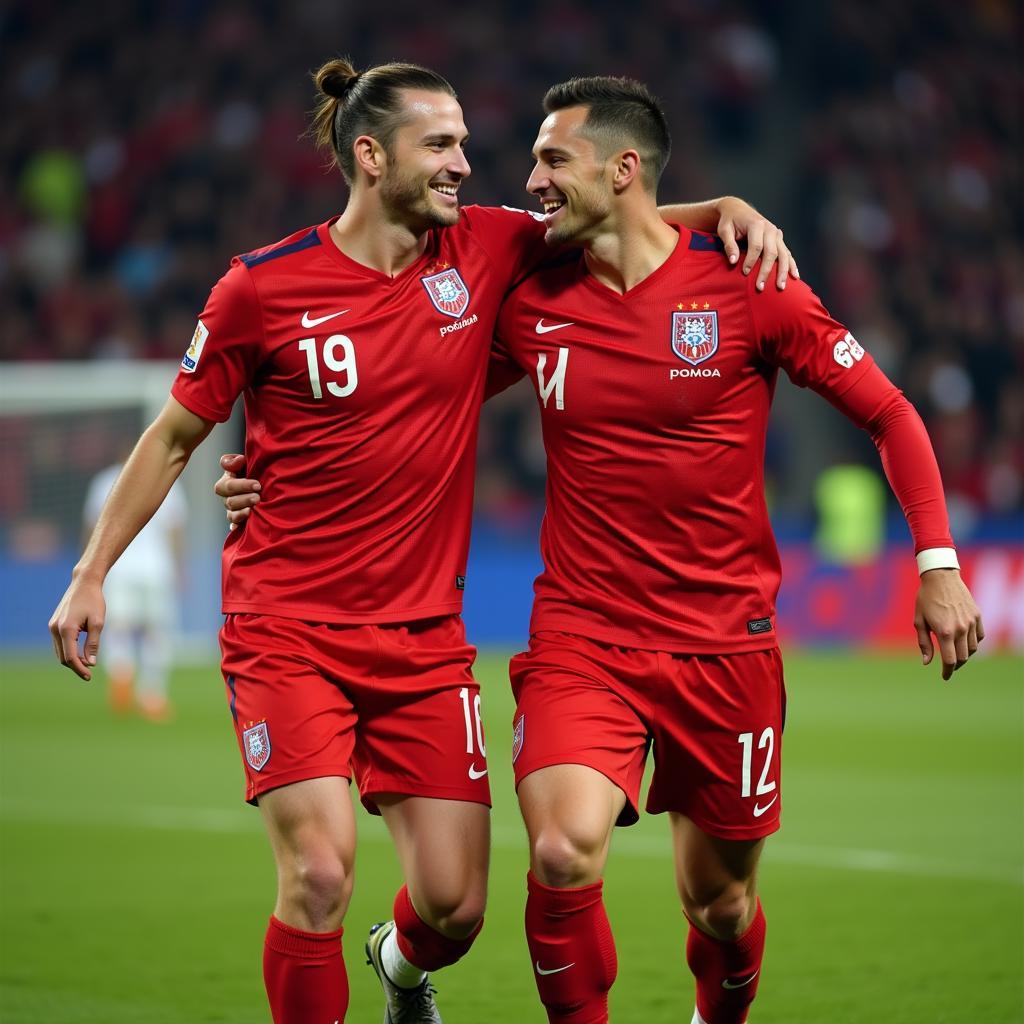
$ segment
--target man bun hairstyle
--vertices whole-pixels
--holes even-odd
[[[455,99],[456,93],[450,83],[438,73],[418,65],[397,62],[375,66],[359,72],[348,58],[336,58],[325,63],[312,74],[320,96],[312,117],[310,131],[318,147],[330,152],[346,181],[351,184],[355,176],[354,140],[361,135],[373,136],[390,155],[395,132],[407,121],[400,91],[408,88],[447,93]]]
[[[341,100],[358,80],[360,75],[347,59],[336,59],[326,63],[313,74],[319,90],[327,96]]]
[[[582,129],[605,153],[625,147],[636,149],[641,159],[641,180],[646,190],[654,194],[670,155],[671,140],[666,117],[659,101],[643,83],[624,77],[595,76],[574,78],[550,88],[544,97],[543,108],[546,114],[571,107],[584,106],[589,110]]]

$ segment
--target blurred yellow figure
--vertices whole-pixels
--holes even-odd
[[[868,563],[877,558],[883,549],[885,540],[885,514],[886,492],[878,474],[866,466],[843,464],[831,467],[820,474],[815,487],[815,499],[818,521],[814,541],[817,552],[826,561],[837,564],[852,565]]]

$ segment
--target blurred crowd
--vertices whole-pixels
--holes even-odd
[[[836,316],[853,326],[858,337],[922,412],[937,450],[952,511],[960,533],[969,532],[979,515],[1007,515],[1024,508],[1024,196],[1021,168],[1022,63],[1020,5],[992,2],[971,5],[906,3],[891,6],[880,19],[876,6],[831,1],[802,63],[800,94],[808,104],[804,121],[803,230],[826,273],[817,284]]]
[[[465,106],[474,175],[462,193],[467,202],[531,204],[523,190],[544,89],[572,74],[617,73],[643,78],[664,99],[673,129],[674,156],[660,192],[665,199],[702,198],[724,190],[715,177],[716,161],[748,153],[789,190],[787,233],[819,293],[908,392],[928,422],[960,522],[1024,509],[1024,289],[1019,141],[1021,85],[1018,9],[1011,1],[869,4],[761,5],[749,0],[638,0],[627,13],[607,2],[517,0],[479,6],[303,0],[292,2],[113,1],[96,7],[38,0],[6,4],[0,16],[3,49],[0,82],[6,116],[0,124],[0,361],[178,359],[190,339],[198,311],[231,257],[337,213],[344,204],[343,184],[303,134],[314,97],[308,71],[332,55],[350,54],[358,66],[394,59],[416,60],[450,76]],[[482,435],[481,503],[498,519],[530,518],[542,487],[543,463],[527,396],[520,391],[490,409]],[[790,125],[793,142],[775,165],[769,126]]]

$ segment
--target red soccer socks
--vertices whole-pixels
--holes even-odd
[[[327,933],[311,933],[292,928],[271,916],[265,940],[263,964],[265,983],[274,1024],[344,1024],[349,998],[348,982],[342,954],[341,940],[343,929]]]
[[[525,918],[527,939],[539,994],[552,1024],[603,1024],[608,1021],[608,993],[616,977],[617,961],[614,940],[602,900],[602,882],[571,889],[557,889],[544,885],[530,872],[527,877],[528,893]]]
[[[746,1021],[748,1009],[757,991],[765,942],[766,922],[759,900],[755,915],[744,934],[732,942],[724,942],[710,936],[690,924],[686,948],[687,962],[696,979],[696,1003],[700,1015],[707,1024],[742,1024]]]
[[[431,972],[455,963],[468,951],[483,926],[482,920],[468,937],[461,939],[453,939],[445,936],[423,921],[414,908],[406,886],[402,886],[396,896],[393,911],[397,934],[397,943],[402,956],[410,963],[424,971]]]

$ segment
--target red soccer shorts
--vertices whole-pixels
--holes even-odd
[[[355,779],[365,808],[379,814],[375,797],[385,793],[490,803],[479,691],[471,671],[476,649],[466,642],[462,620],[455,616],[391,625],[343,625],[317,624],[269,615],[229,614],[221,631],[222,669],[246,775],[246,800],[253,802],[268,790],[306,779],[335,775]]]
[[[618,824],[631,824],[637,820],[641,783],[648,751],[653,742],[655,769],[646,808],[649,813],[673,811],[686,815],[708,834],[727,839],[757,839],[778,830],[781,805],[781,738],[785,712],[785,694],[781,657],[777,649],[712,656],[683,655],[618,647],[554,631],[533,635],[529,650],[511,659],[510,674],[516,702],[513,753],[516,784],[537,769],[559,764],[584,764],[602,773],[623,790],[628,800]]]

